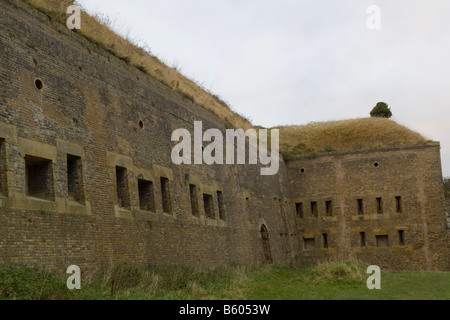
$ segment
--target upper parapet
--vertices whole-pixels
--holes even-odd
[[[420,134],[409,129],[389,119],[373,117],[336,121],[320,122],[316,122],[300,126],[287,126],[279,127],[280,133],[280,148],[285,158],[289,158],[297,156],[310,156],[322,153],[337,152],[349,152],[415,145],[423,145],[430,141]]]

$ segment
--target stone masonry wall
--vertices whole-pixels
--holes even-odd
[[[288,162],[288,170],[293,202],[303,204],[303,218],[299,212],[297,224],[301,240],[315,238],[315,244],[312,248],[302,245],[302,264],[310,264],[318,261],[339,259],[354,257],[383,268],[398,269],[408,269],[449,270],[448,249],[448,233],[446,223],[440,156],[440,148],[438,143],[429,143],[429,145],[376,151],[324,155],[313,159],[301,158]],[[311,202],[318,202],[318,218],[311,215]],[[327,215],[326,208],[326,201],[331,201],[332,213]],[[327,233],[328,248],[324,248],[323,237]],[[382,208],[377,208],[380,201]]]
[[[446,221],[438,144],[341,154],[328,154],[312,158],[299,158],[285,162],[281,159],[279,173],[272,176],[260,176],[260,165],[174,165],[171,159],[172,146],[171,135],[175,129],[185,128],[193,135],[195,121],[202,121],[203,129],[216,128],[225,133],[225,123],[215,115],[84,38],[17,0],[3,0],[0,6],[0,264],[19,263],[59,268],[74,264],[91,269],[126,261],[144,265],[177,263],[208,267],[236,263],[246,264],[268,262],[306,266],[317,262],[355,257],[384,268],[449,270],[450,239]],[[358,214],[358,199],[362,199],[363,212]],[[365,245],[361,247],[361,232],[365,232]],[[381,198],[379,214],[377,198]],[[219,197],[223,199],[223,208],[219,203]]]
[[[76,264],[82,267],[97,267],[124,261],[147,264],[181,263],[205,267],[234,263],[258,263],[264,261],[261,226],[265,226],[269,233],[271,259],[276,263],[293,263],[298,243],[295,236],[293,212],[288,212],[285,164],[276,176],[260,176],[260,165],[174,165],[171,160],[171,132],[178,128],[187,128],[192,134],[194,121],[203,121],[203,130],[216,127],[224,132],[225,124],[218,117],[78,35],[18,1],[10,0],[0,2],[0,136],[6,154],[0,161],[6,168],[6,190],[0,202],[0,250],[1,264],[20,263],[58,267]],[[53,199],[27,194],[25,163],[27,156],[51,161]],[[156,210],[140,210],[138,179],[152,182]],[[74,183],[73,173],[68,175],[68,159],[81,158],[81,177]],[[212,195],[214,218],[207,218],[204,211],[203,194]],[[191,213],[190,184],[196,185],[199,216]],[[168,180],[169,209],[163,210],[161,178]],[[222,192],[225,218],[219,219],[217,191]],[[125,168],[126,182],[116,183],[116,167]],[[69,192],[69,184],[74,188],[83,188],[76,199]],[[279,210],[274,205],[274,199],[278,199]]]

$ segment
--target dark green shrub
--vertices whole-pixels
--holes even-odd
[[[370,115],[372,117],[383,117],[388,118],[392,117],[392,113],[390,109],[386,103],[384,102],[378,102],[375,107],[371,110]]]

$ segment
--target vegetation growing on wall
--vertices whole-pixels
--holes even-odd
[[[412,145],[423,144],[427,142],[425,138],[419,134],[386,118],[375,117],[371,118],[367,118],[311,123],[307,125],[299,126],[287,126],[279,127],[280,131],[280,149],[285,157],[289,158],[295,155],[312,155],[327,152],[344,152],[356,150],[369,150],[406,145]]]
[[[447,199],[450,199],[450,177],[446,177],[445,179],[444,177],[444,185],[445,195]]]
[[[194,81],[189,79],[181,74],[176,67],[169,67],[152,54],[148,48],[140,47],[135,40],[129,38],[125,38],[119,35],[112,30],[112,23],[110,19],[99,16],[91,16],[82,10],[81,20],[82,22],[81,29],[75,31],[91,41],[134,67],[160,81],[179,93],[185,98],[197,104],[214,113],[224,120],[227,125],[231,127],[242,128],[246,129],[251,127],[250,121],[243,116],[234,111],[219,97],[209,92]],[[57,21],[65,25],[68,17],[66,13],[67,7],[75,2],[70,0],[22,0]]]
[[[280,150],[283,155],[288,158],[295,155],[314,155],[319,153],[374,149],[402,145],[421,144],[427,141],[421,135],[385,118],[368,118],[316,123],[300,126],[285,126],[277,127],[280,131]],[[112,22],[108,19],[97,16],[91,16],[82,10],[82,27],[77,32],[102,48],[143,72],[160,81],[179,93],[185,98],[218,115],[225,123],[227,127],[243,128],[244,130],[254,127],[249,120],[231,109],[226,103],[217,96],[209,92],[194,81],[185,77],[174,67],[169,67],[152,54],[149,49],[140,47],[135,41],[120,36],[111,29]],[[65,25],[67,17],[66,10],[69,5],[73,4],[73,0],[22,0],[57,21]]]

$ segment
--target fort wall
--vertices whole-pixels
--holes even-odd
[[[270,239],[271,259],[276,263],[291,263],[297,243],[290,227],[293,216],[287,217],[285,173],[273,176],[261,176],[259,165],[173,165],[171,158],[171,133],[178,128],[187,128],[192,134],[194,121],[202,121],[204,130],[211,128],[226,129],[223,121],[207,110],[194,104],[188,99],[78,35],[17,1],[3,1],[0,5],[1,46],[0,130],[3,176],[0,223],[0,255],[4,264],[11,262],[45,265],[96,265],[127,261],[145,264],[180,263],[208,266],[233,263],[256,263],[264,260],[261,232],[262,224],[267,228]],[[280,199],[280,214],[275,214],[273,198]],[[193,213],[192,203],[198,204]]]
[[[72,264],[91,269],[126,261],[141,264],[185,264],[207,267],[236,263],[245,264],[268,262],[306,266],[317,262],[355,257],[390,269],[450,269],[449,257],[450,239],[446,223],[439,143],[366,152],[332,153],[311,157],[301,157],[285,162],[281,159],[278,175],[261,176],[260,165],[175,165],[171,159],[172,147],[171,134],[176,129],[185,128],[193,135],[195,121],[202,121],[203,129],[216,128],[225,133],[226,123],[216,115],[191,101],[188,96],[180,94],[79,35],[17,0],[4,0],[0,5],[0,264],[19,263],[50,267],[66,267]]]
[[[297,208],[297,225],[303,245],[301,247],[303,264],[315,263],[318,259],[329,260],[347,258],[355,258],[387,268],[396,269],[444,269],[449,267],[446,251],[448,247],[448,235],[446,224],[439,144],[431,142],[425,145],[373,151],[323,155],[313,158],[302,157],[288,162],[288,175],[290,180],[292,201]]]

